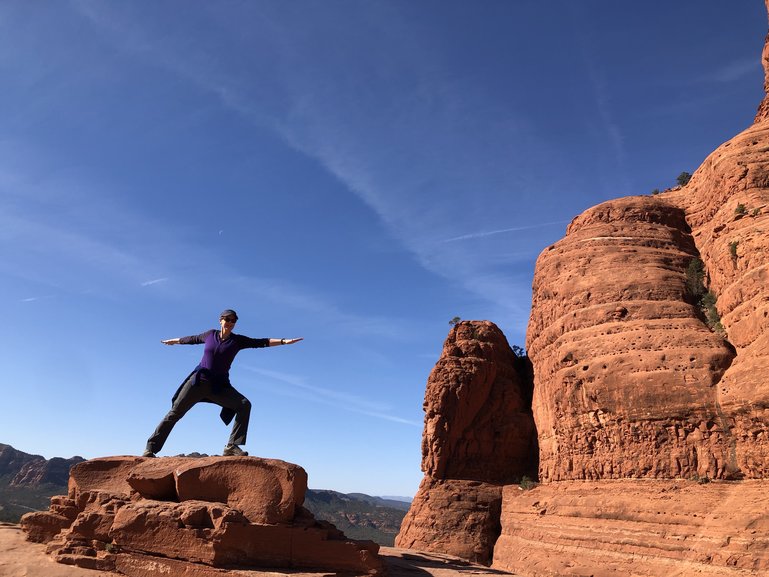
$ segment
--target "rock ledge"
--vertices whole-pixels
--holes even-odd
[[[299,466],[281,461],[251,457],[163,458],[155,459],[127,456],[96,458],[71,468],[67,496],[54,496],[49,511],[26,514],[20,522],[29,540],[48,544],[47,551],[60,563],[142,577],[156,574],[158,570],[170,575],[210,575],[217,568],[249,567],[311,569],[380,575],[385,571],[378,555],[379,546],[373,542],[351,540],[329,523],[317,520],[302,506],[307,486],[307,473]]]

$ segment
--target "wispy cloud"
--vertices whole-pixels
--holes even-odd
[[[242,368],[283,385],[288,385],[292,388],[287,390],[283,387],[272,389],[278,393],[302,398],[306,400],[331,406],[336,408],[402,424],[421,427],[421,423],[399,417],[388,412],[391,407],[385,404],[371,401],[357,396],[330,389],[308,384],[306,379],[302,376],[281,372],[263,369],[244,364]]]
[[[499,265],[485,252],[458,242],[440,242],[455,232],[457,221],[478,229],[495,225],[505,215],[505,208],[521,207],[512,200],[535,189],[544,194],[553,183],[532,176],[532,171],[548,174],[560,161],[558,153],[542,140],[523,114],[516,114],[509,102],[498,101],[473,83],[445,74],[449,64],[440,50],[426,49],[418,31],[396,10],[383,3],[374,3],[345,15],[357,23],[354,27],[321,10],[300,19],[285,17],[283,4],[270,4],[255,22],[260,53],[270,55],[256,62],[239,53],[235,59],[213,62],[202,47],[175,42],[173,36],[151,34],[156,25],[143,21],[140,12],[112,12],[114,5],[82,1],[88,20],[109,32],[108,37],[156,65],[161,65],[218,100],[222,107],[237,113],[261,130],[268,129],[295,150],[314,160],[375,212],[391,234],[425,269],[499,306],[499,293],[476,281]],[[355,28],[355,41],[365,45],[353,55],[340,48]],[[315,306],[304,295],[284,296],[302,306]],[[532,243],[532,252],[539,252],[540,242],[524,238],[519,244]],[[254,66],[260,71],[260,83],[249,82]],[[375,330],[386,329],[389,323],[371,319]],[[508,231],[496,226],[486,237],[494,237]],[[388,93],[397,82],[407,92]],[[616,129],[614,142],[621,153],[621,136]],[[478,190],[485,191],[479,203]],[[337,59],[332,67],[326,59]],[[340,71],[330,78],[329,70]]]
[[[19,301],[21,302],[26,303],[37,302],[35,301],[45,300],[49,299],[54,298],[54,295],[44,295],[46,296],[32,297],[24,298]]]
[[[471,233],[446,239],[441,242],[445,243],[482,238],[506,233],[537,229],[543,228],[551,226],[565,224],[569,222],[568,220],[561,220],[563,221],[558,221],[535,224],[524,226],[512,227],[503,229],[473,233]]]
[[[313,314],[331,324],[344,333],[355,336],[367,335],[402,340],[416,328],[408,318],[387,317],[368,314],[357,314],[345,310],[330,299],[284,279],[272,278],[259,278],[232,273],[226,276],[228,285],[234,287],[261,300],[266,300],[291,309]]]
[[[701,78],[702,83],[703,82],[732,83],[747,75],[755,75],[757,79],[762,77],[762,67],[759,59],[751,57],[750,59],[740,60],[734,61],[716,70],[710,75]]]
[[[577,3],[567,3],[566,6],[574,20],[574,31],[577,48],[580,52],[585,69],[587,78],[592,89],[598,120],[597,124],[602,132],[604,138],[612,150],[616,166],[624,175],[627,171],[627,153],[625,145],[625,138],[620,123],[616,118],[612,104],[612,94],[608,80],[601,64],[599,53],[595,48],[591,29],[593,25],[585,14],[585,7]],[[624,180],[622,184],[624,189],[632,190],[631,182],[623,175]]]
[[[159,278],[142,282],[140,285],[144,287],[154,285],[160,283],[167,282],[169,279],[166,277],[161,277],[163,278]]]

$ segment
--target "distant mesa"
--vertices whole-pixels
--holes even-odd
[[[25,453],[16,449],[9,445],[0,443],[0,478],[8,479],[7,484],[11,487],[37,487],[43,485],[66,485],[69,477],[69,470],[72,465],[82,462],[84,458],[77,456],[67,459],[56,457],[48,460],[41,456]]]
[[[126,456],[101,458],[82,462],[71,468],[68,495],[53,497],[48,511],[30,513],[22,517],[21,524],[29,539],[48,544],[47,551],[60,563],[138,576],[152,574],[193,575],[219,575],[212,568],[254,567],[304,569],[379,575],[384,571],[375,542],[349,540],[330,523],[316,520],[303,506],[307,485],[307,475],[302,467],[282,461],[249,457],[158,458],[152,459]]]

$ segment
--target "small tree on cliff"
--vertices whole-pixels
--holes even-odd
[[[683,172],[678,175],[677,180],[678,185],[683,186],[685,186],[690,180],[692,176],[689,172]]]
[[[449,325],[453,327],[460,323],[462,319],[458,316],[454,316],[449,322]]]

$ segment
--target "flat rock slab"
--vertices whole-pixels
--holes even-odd
[[[183,502],[189,500],[223,503],[242,512],[249,522],[271,524],[290,522],[303,503],[307,486],[307,474],[301,466],[278,460],[253,457],[213,457],[195,458],[175,457],[150,459],[131,456],[117,456],[93,459],[79,464],[72,469],[69,485],[70,498],[76,499],[87,493],[99,492],[128,498],[134,492],[147,499]]]
[[[537,577],[592,575],[596,577],[661,577],[698,575],[704,577],[743,577],[769,574],[769,516],[766,511],[768,480],[699,483],[685,480],[608,480],[592,482],[562,482],[542,485],[530,490],[522,490],[516,486],[506,486],[503,491],[501,534],[495,545],[493,567]]]
[[[45,546],[27,541],[24,534],[18,525],[0,525],[0,574],[4,577],[115,577],[115,573],[86,569],[80,567],[55,563],[45,551]],[[469,563],[449,556],[390,548],[382,548],[379,553],[386,566],[389,577],[463,577],[467,575],[514,575],[506,572]],[[138,555],[120,560],[118,568],[125,574],[133,577],[156,576],[160,570],[171,576],[172,569],[185,571],[186,577],[329,577],[329,571],[308,571],[261,569],[220,569],[204,566],[191,567],[188,563],[144,555]],[[352,576],[356,573],[345,573]]]

